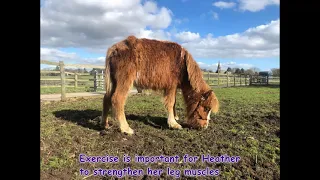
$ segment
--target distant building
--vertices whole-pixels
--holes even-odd
[[[269,76],[269,72],[267,71],[260,71],[259,74],[259,76]]]
[[[262,76],[260,79],[261,82],[264,83],[268,83],[269,72],[267,71],[260,71],[259,74],[259,76]]]

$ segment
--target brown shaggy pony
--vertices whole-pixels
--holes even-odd
[[[120,129],[122,133],[133,134],[134,132],[129,126],[125,117],[124,108],[125,102],[129,91],[133,84],[143,89],[164,90],[164,103],[168,113],[167,123],[170,128],[177,129],[182,129],[181,125],[176,122],[175,104],[176,98],[176,92],[177,88],[181,89],[187,109],[187,124],[194,128],[207,128],[210,118],[210,112],[218,113],[219,107],[219,103],[217,98],[212,90],[206,83],[202,77],[202,72],[190,53],[177,43],[172,42],[147,39],[139,39],[133,36],[129,36],[124,40],[115,44],[108,49],[106,57],[105,68],[105,85],[106,93],[103,100],[103,107],[101,123],[103,127],[108,128],[108,115],[110,107],[112,106],[112,115],[119,123]]]

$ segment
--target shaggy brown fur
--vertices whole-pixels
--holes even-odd
[[[108,50],[106,58],[105,81],[106,87],[106,93],[103,102],[102,125],[107,128],[108,122],[107,116],[111,105],[112,107],[113,116],[119,121],[121,131],[129,134],[133,134],[133,130],[129,126],[126,120],[124,110],[124,105],[129,91],[133,84],[143,89],[164,90],[165,106],[168,112],[168,124],[170,128],[181,129],[182,127],[175,121],[175,98],[177,88],[181,88],[185,102],[187,106],[187,121],[193,128],[207,128],[211,112],[217,113],[219,109],[219,103],[217,98],[211,89],[202,78],[202,72],[190,53],[177,43],[172,42],[147,39],[139,39],[133,36],[129,36],[128,38],[111,46]]]

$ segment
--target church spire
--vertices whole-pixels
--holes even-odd
[[[216,72],[216,73],[220,73],[221,72],[220,61],[218,61],[218,66]]]

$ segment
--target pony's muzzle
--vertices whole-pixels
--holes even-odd
[[[207,128],[209,123],[209,119],[198,119],[198,122],[199,128],[204,129],[206,129]]]
[[[208,127],[209,121],[210,120],[202,119],[195,119],[195,120],[191,122],[189,120],[188,126],[195,129],[206,129]]]

